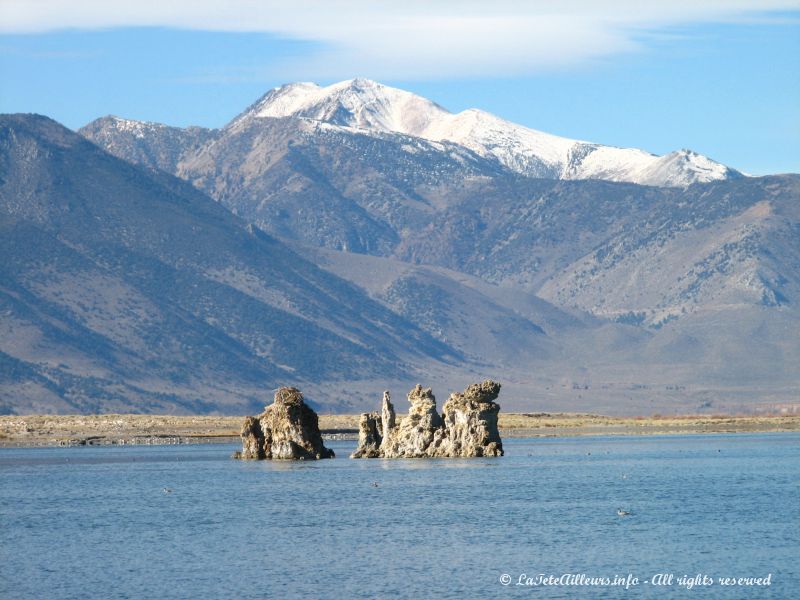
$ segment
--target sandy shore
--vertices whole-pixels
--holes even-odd
[[[178,416],[109,414],[105,415],[71,416],[36,415],[26,416],[0,416],[0,447],[135,444],[176,444],[185,443],[238,442],[243,416]],[[800,415],[778,416],[759,416],[695,415],[660,417],[611,417],[596,415],[557,413],[500,413],[501,435],[505,437],[553,437],[615,435],[648,435],[755,432],[800,431]],[[320,425],[326,438],[353,439],[357,437],[359,415],[321,415]]]

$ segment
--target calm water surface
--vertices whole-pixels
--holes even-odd
[[[388,461],[346,459],[355,443],[329,442],[340,458],[315,463],[242,462],[229,459],[234,447],[218,445],[0,450],[0,599],[136,598],[366,598],[546,598],[607,597],[800,598],[800,434],[741,434],[733,435],[506,440],[506,456],[499,459]],[[635,587],[519,586],[520,577],[567,573],[592,577],[639,577]],[[771,573],[770,587],[720,587],[717,577],[764,577]],[[677,577],[700,574],[715,578],[714,586],[687,588],[679,585]],[[660,573],[673,575],[672,585],[645,584]],[[635,513],[629,517],[617,517],[618,506]],[[500,584],[506,573],[512,584]]]

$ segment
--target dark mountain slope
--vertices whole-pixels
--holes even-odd
[[[342,378],[405,377],[415,363],[452,359],[457,353],[363,294],[358,288],[307,262],[280,242],[244,223],[189,185],[162,172],[147,172],[112,156],[47,118],[18,114],[0,118],[0,297],[3,307],[1,346],[2,402],[6,411],[34,411],[37,388],[47,398],[59,397],[58,411],[155,410],[243,412],[261,406],[272,388],[285,382],[314,383]]]
[[[450,142],[432,142],[413,137],[344,129],[302,119],[290,118],[256,118],[222,129],[213,140],[199,148],[184,146],[183,157],[173,171],[166,162],[160,167],[187,180],[236,213],[274,235],[316,246],[376,255],[390,255],[408,228],[425,227],[447,201],[451,189],[477,178],[513,176],[496,163]],[[139,134],[106,125],[100,119],[81,129],[80,133],[118,156],[135,163],[149,165],[140,152],[130,150],[134,146],[145,145],[151,155],[185,142],[179,133],[169,137],[165,130],[146,130]]]

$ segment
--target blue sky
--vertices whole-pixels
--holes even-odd
[[[266,2],[256,5],[238,0],[227,3],[224,14],[214,2],[186,3],[184,15],[178,0],[172,13],[147,0],[126,11],[105,11],[99,2],[38,2],[39,12],[20,0],[4,0],[0,17],[0,112],[39,112],[74,128],[107,114],[179,125],[222,126],[271,87],[300,80],[326,84],[360,75],[425,95],[454,112],[475,106],[530,127],[565,136],[620,146],[640,147],[656,153],[687,147],[750,173],[800,172],[800,5],[796,2],[710,2],[707,11],[677,0],[666,10],[644,10],[625,0],[602,2],[564,2],[557,11],[548,3],[533,2],[521,13],[516,3],[458,3],[409,3],[394,11],[382,7],[367,12],[365,3],[330,0],[326,3],[304,2],[306,12],[316,7],[315,18],[281,4]]]

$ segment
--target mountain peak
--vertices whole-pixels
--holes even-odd
[[[354,78],[352,79],[343,81],[336,85],[340,85],[357,89],[370,89],[386,87],[380,83],[370,79],[364,78]]]
[[[377,131],[418,135],[427,125],[438,117],[449,113],[437,104],[413,93],[384,85],[369,79],[355,78],[323,87],[311,83],[289,84],[271,90],[232,122],[230,127],[257,118],[266,118],[296,117],[325,122],[335,125]]]

